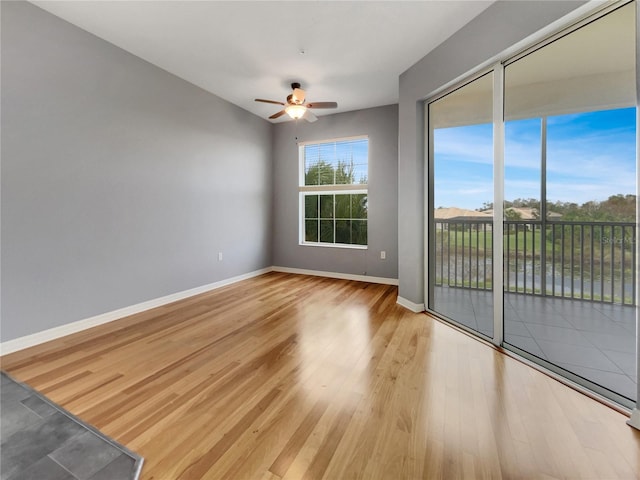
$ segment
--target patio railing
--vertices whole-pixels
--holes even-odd
[[[504,258],[504,291],[533,295],[550,296],[631,305],[635,304],[636,276],[636,256],[635,252],[636,232],[635,223],[613,222],[544,222],[533,220],[510,220],[504,222],[503,254]],[[493,290],[492,264],[493,227],[490,219],[468,220],[435,220],[435,285],[484,290]]]

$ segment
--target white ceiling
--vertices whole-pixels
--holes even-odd
[[[313,110],[320,115],[397,103],[399,75],[489,6],[493,1],[289,1],[175,1],[32,1],[38,6],[150,62],[263,118],[277,111],[279,106],[253,102],[254,97],[284,101],[290,90],[290,82],[299,81],[307,92],[307,101],[337,101],[338,110]]]

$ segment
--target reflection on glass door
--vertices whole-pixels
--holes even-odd
[[[427,105],[430,142],[430,169],[429,260],[429,309],[488,337],[493,337],[492,214],[493,184],[493,127],[492,104],[493,74],[489,73]]]
[[[570,376],[618,400],[636,400],[635,348],[636,179],[635,6],[632,2],[518,59],[505,67],[505,184],[503,257],[504,261],[504,337],[507,344]]]

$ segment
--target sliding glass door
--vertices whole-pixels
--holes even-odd
[[[430,277],[429,308],[434,311],[466,327],[489,337],[493,337],[492,256],[493,220],[491,210],[493,194],[493,117],[492,99],[493,74],[487,73],[429,104],[428,120],[431,150],[430,177],[432,181],[429,223],[430,241]]]
[[[507,64],[504,69],[505,152],[504,323],[505,342],[549,365],[630,400],[636,397],[635,346],[636,125],[635,34],[635,4],[628,4]]]
[[[637,258],[636,224],[637,158],[636,1],[589,19],[504,62],[492,70],[426,102],[429,152],[427,253],[428,275],[428,309],[624,405],[632,405],[637,396],[636,348]],[[494,222],[501,221],[502,236],[498,230]],[[497,185],[494,192],[494,166]]]

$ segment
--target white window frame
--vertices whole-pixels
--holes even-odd
[[[368,196],[368,184],[344,184],[322,185],[305,185],[305,146],[356,140],[367,140],[367,180],[369,173],[369,139],[368,135],[360,135],[356,136],[344,137],[314,141],[310,141],[298,142],[298,154],[299,160],[298,164],[299,178],[298,184],[299,198],[299,213],[298,217],[299,229],[299,245],[306,246],[336,248],[343,248],[359,250],[368,250],[369,216],[368,210],[366,219],[367,225],[367,245],[335,243],[335,228],[334,231],[334,243],[322,242],[309,242],[305,240],[305,197],[311,195],[332,195],[363,194]],[[335,224],[336,219],[334,214],[333,220]]]

